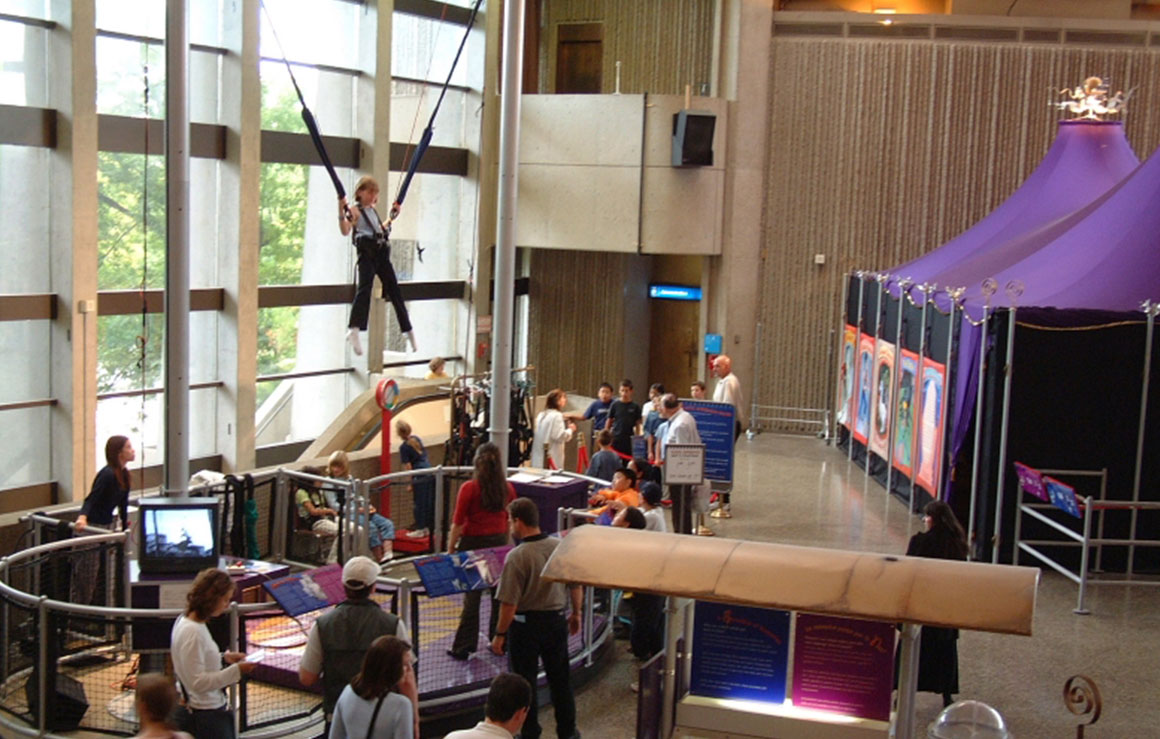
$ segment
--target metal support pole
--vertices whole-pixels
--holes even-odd
[[[915,697],[917,686],[921,625],[904,624],[901,633],[901,644],[899,657],[898,703],[894,739],[912,739],[915,735]]]
[[[892,491],[894,446],[894,437],[897,432],[898,416],[899,372],[902,347],[902,338],[901,334],[905,301],[905,280],[901,280],[899,284],[900,292],[898,303],[895,338],[895,355],[892,378],[891,408],[889,417],[891,433],[887,434],[887,466],[886,489],[888,494]]]
[[[1136,453],[1132,499],[1133,503],[1139,502],[1142,473],[1142,460],[1144,449],[1148,399],[1150,383],[1150,371],[1155,318],[1159,305],[1146,300],[1141,306],[1147,316],[1144,363]],[[1133,507],[1130,513],[1130,539],[1134,541],[1136,537],[1138,514],[1137,508]],[[1128,579],[1133,576],[1135,545],[1130,545],[1128,550],[1127,573]]]
[[[445,476],[441,465],[435,473],[436,479],[435,497],[434,518],[434,525],[431,532],[431,539],[433,551],[438,553],[443,551],[444,539],[444,530],[442,524],[443,520],[444,504]]]
[[[672,735],[674,726],[675,708],[677,699],[676,687],[677,651],[681,635],[681,625],[677,617],[682,599],[672,596],[667,599],[666,612],[666,642],[664,660],[662,714],[661,720],[662,728],[661,735],[662,739],[666,739]]]
[[[834,412],[834,419],[836,420],[841,411],[843,388],[843,379],[841,369],[842,365],[845,361],[844,346],[843,342],[843,349],[838,352],[837,375],[835,385]],[[840,326],[842,333],[838,334],[844,343],[844,335],[845,327],[849,321],[848,303],[849,299],[849,280],[845,279],[843,285],[841,303],[841,322]],[[751,420],[756,414],[756,402],[754,412],[750,415]],[[838,431],[835,423],[834,435],[836,438]],[[847,372],[852,373],[854,368],[850,367]]]
[[[405,577],[400,580],[398,587],[398,612],[396,615],[410,625],[412,631],[411,638],[413,644],[419,644],[417,637],[417,631],[418,625],[411,616],[412,590],[411,584],[409,579]]]
[[[871,359],[871,368],[875,366],[881,337],[883,320],[882,311],[882,297],[884,290],[883,286],[887,276],[883,274],[876,274],[875,279],[878,290],[875,313],[876,326],[875,331],[874,350]],[[869,479],[871,462],[870,437],[873,433],[872,427],[868,434],[865,450],[864,479]],[[873,410],[871,410],[869,421],[873,427]],[[871,386],[873,389],[874,383],[872,370]],[[873,392],[871,392],[871,400],[873,397]]]
[[[504,6],[504,19],[498,183],[498,203],[493,314],[492,384],[490,402],[490,438],[500,449],[502,467],[507,468],[509,445],[515,261],[515,233],[517,210],[519,137],[522,80],[522,51],[524,36],[525,0],[509,0]]]
[[[754,358],[754,365],[753,376],[755,379],[760,377],[761,368],[763,324],[758,322],[755,329]],[[746,432],[747,439],[753,439],[757,430],[756,423],[756,419],[758,415],[758,406],[756,388],[751,397],[751,408],[749,416],[749,426]]]
[[[165,413],[164,486],[166,494],[183,494],[189,479],[189,335],[190,312],[189,201],[190,165],[189,137],[188,0],[166,0],[166,105],[165,128],[166,163],[166,279],[165,302]]]
[[[921,398],[922,388],[922,363],[925,358],[926,344],[926,319],[928,307],[933,286],[928,283],[923,283],[917,287],[923,296],[923,300],[920,323],[920,342],[918,356],[918,374],[915,380],[916,398]],[[914,513],[914,505],[917,470],[917,454],[920,447],[920,434],[914,432],[912,442],[912,473],[910,477],[908,512]],[[916,431],[922,427],[916,424]]]
[[[238,602],[232,601],[229,608],[229,640],[230,648],[234,651],[242,652],[240,641],[241,630],[239,620]],[[231,684],[228,688],[229,703],[234,724],[235,734],[240,734],[241,726],[241,717],[238,708],[240,681]]]
[[[1107,469],[1105,466],[1101,471],[1100,502],[1107,501]],[[1105,511],[1101,509],[1099,515],[1096,538],[1102,540],[1104,536]],[[1102,572],[1102,543],[1096,547],[1095,572]]]
[[[995,501],[996,508],[995,513],[994,547],[992,553],[992,563],[999,563],[1001,544],[1001,529],[1004,498],[1008,432],[1012,378],[1014,341],[1017,307],[1012,303],[1009,313],[1006,353],[1004,388],[1000,435],[1000,443],[998,465],[998,476]]]
[[[37,679],[38,685],[37,728],[43,733],[47,728],[48,665],[50,636],[48,623],[47,596],[41,596],[37,605],[39,642],[38,649],[38,660]]]
[[[592,645],[594,638],[594,611],[595,591],[593,587],[588,586],[584,588],[583,621],[583,635],[582,637],[585,649],[585,665],[590,667],[593,663]],[[615,617],[614,613],[608,615],[610,621]],[[611,604],[611,597],[609,601]]]
[[[957,301],[953,295],[948,316],[948,333],[945,360],[948,379],[952,370],[951,360],[952,356],[955,320],[955,312]],[[951,466],[951,452],[950,445],[944,435],[943,443],[939,446],[943,451],[941,456],[940,465],[945,459],[945,465],[943,469],[947,470],[949,474],[940,476],[940,486],[945,492]],[[947,421],[949,405],[950,389],[950,383],[944,383],[943,401],[943,411],[941,416],[944,420],[944,429],[952,429],[954,425]],[[943,501],[947,496],[939,494],[935,497]]]
[[[288,551],[287,540],[289,523],[286,519],[286,510],[288,497],[287,490],[288,485],[287,474],[280,468],[276,475],[273,491],[275,502],[273,509],[273,528],[271,540],[272,560],[280,562],[285,559]]]
[[[1086,587],[1087,587],[1091,538],[1092,500],[1091,496],[1087,496],[1084,500],[1083,541],[1081,553],[1080,576],[1079,582],[1077,607],[1072,612],[1078,615],[1089,615],[1090,611],[1085,606]],[[1137,510],[1133,507],[1133,513]]]
[[[981,555],[981,549],[976,551],[975,531],[981,446],[982,418],[984,399],[988,326],[988,316],[992,292],[988,293],[984,284],[985,301],[980,331],[977,390],[976,400],[974,440],[968,526],[969,559],[975,559],[977,553]]]
[[[856,361],[860,351],[860,337],[862,330],[864,288],[865,281],[861,272],[855,273],[858,278],[858,304],[857,320],[855,325],[856,329],[855,357]],[[854,416],[850,416],[850,434],[848,440],[848,460],[852,461],[854,448],[853,430],[856,424],[857,420]],[[852,380],[854,384],[852,392],[857,394],[859,378],[856,373]],[[854,372],[854,368],[851,368],[851,372]]]

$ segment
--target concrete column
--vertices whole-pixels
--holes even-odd
[[[82,500],[96,471],[95,432],[97,342],[96,302],[98,251],[97,142],[95,35],[95,0],[51,0],[50,17],[59,24],[50,32],[48,61],[49,105],[58,111],[57,147],[51,156],[51,190],[46,195],[53,215],[50,226],[48,251],[51,262],[51,290],[58,295],[58,315],[52,326],[46,370],[51,374],[52,393],[58,400],[51,419],[52,477],[59,483],[61,500]]]
[[[221,119],[227,130],[226,160],[222,162],[218,208],[220,217],[218,258],[220,279],[225,291],[224,307],[218,322],[219,372],[224,385],[217,393],[217,447],[222,455],[223,472],[251,469],[255,466],[255,436],[260,208],[260,128],[261,92],[259,74],[259,0],[245,0],[224,6],[223,40],[230,53],[222,57]]]
[[[727,159],[722,256],[712,260],[710,280],[712,288],[708,331],[723,334],[723,350],[732,357],[735,372],[744,384],[746,399],[754,399],[754,343],[757,313],[752,307],[759,304],[758,283],[760,272],[768,133],[768,87],[771,38],[772,9],[769,3],[756,0],[722,0],[720,79],[716,81],[721,95],[729,100],[727,131]]]
[[[498,173],[500,112],[499,80],[502,46],[501,12],[499,4],[488,4],[480,13],[484,30],[484,73],[482,91],[482,128],[478,172],[479,199],[477,229],[477,248],[472,279],[472,301],[475,316],[492,315],[492,298],[490,290],[493,269],[494,249],[497,221]],[[466,373],[483,372],[489,370],[489,352],[481,359],[476,351],[477,342],[474,321],[463,328],[470,351],[466,358]]]
[[[394,0],[371,0],[359,29],[362,54],[358,64],[364,73],[357,82],[359,100],[374,100],[374,106],[359,106],[355,134],[363,143],[360,158],[363,172],[369,173],[377,179],[381,189],[378,211],[383,218],[387,218],[394,192],[390,178],[389,158],[390,154],[391,60]],[[367,374],[381,373],[387,326],[386,303],[381,297],[381,287],[376,280],[368,325],[365,357]],[[353,201],[353,193],[349,193],[347,197]]]

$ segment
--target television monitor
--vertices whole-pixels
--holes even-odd
[[[682,110],[673,115],[672,166],[676,167],[713,166],[713,143],[716,117],[713,113],[705,111]]]
[[[138,563],[141,574],[194,574],[205,568],[220,566],[219,524],[220,501],[212,497],[141,498],[138,503],[139,517]]]

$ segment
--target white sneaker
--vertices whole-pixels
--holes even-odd
[[[363,351],[359,334],[359,329],[355,327],[351,327],[348,332],[348,339],[355,355],[359,356],[363,355]]]
[[[424,538],[429,536],[429,531],[425,528],[410,531],[405,535],[409,538]]]
[[[404,334],[410,346],[412,353],[417,352],[417,346],[413,331],[409,331]]]

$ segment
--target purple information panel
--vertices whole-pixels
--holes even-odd
[[[430,598],[492,587],[497,583],[507,556],[513,547],[508,545],[502,547],[484,548],[451,554],[441,554],[417,560],[414,565]]]
[[[1021,488],[1027,493],[1045,502],[1050,502],[1042,473],[1035,469],[1016,461],[1014,465],[1019,481]]]
[[[788,657],[788,641],[790,614],[786,611],[698,601],[695,606],[695,620],[690,692],[702,696],[756,700],[781,704],[785,701]]]
[[[797,614],[793,664],[793,702],[795,706],[817,709],[867,719],[889,721],[891,702],[895,630],[893,624],[861,620],[805,614]]]

